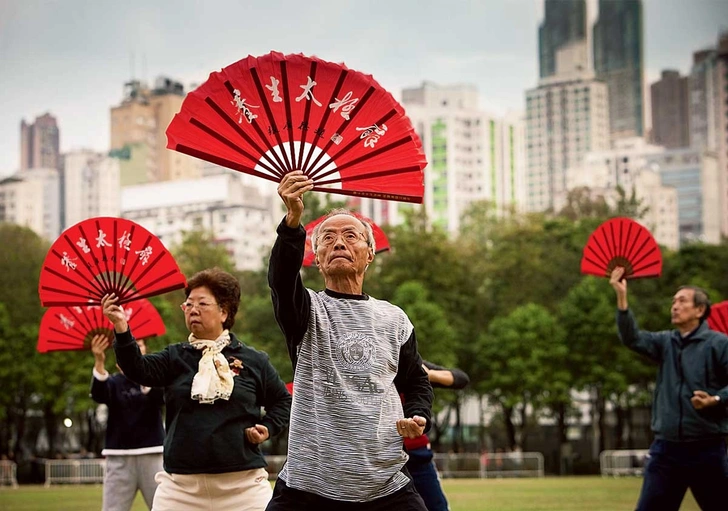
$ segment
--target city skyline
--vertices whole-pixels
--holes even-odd
[[[151,81],[160,74],[186,83],[204,81],[209,73],[248,55],[261,55],[272,50],[313,54],[330,61],[343,61],[352,68],[369,73],[398,97],[402,89],[430,81],[445,85],[465,82],[477,86],[482,109],[496,115],[525,109],[524,92],[538,83],[538,26],[543,18],[543,0],[521,0],[449,3],[447,20],[442,15],[443,2],[421,3],[410,1],[386,4],[386,11],[377,11],[377,4],[370,4],[365,13],[353,5],[327,1],[311,5],[282,1],[261,3],[246,9],[226,0],[213,5],[188,2],[105,4],[79,0],[64,2],[12,1],[0,5],[0,109],[0,177],[20,169],[20,124],[48,112],[58,118],[62,152],[83,148],[104,151],[109,149],[109,109],[121,101],[124,82],[133,77]],[[659,78],[662,69],[677,69],[684,75],[689,70],[693,52],[716,43],[720,30],[728,28],[728,2],[721,0],[644,0],[645,86]],[[589,32],[595,20],[596,0],[587,0]],[[193,19],[199,28],[193,31]]]

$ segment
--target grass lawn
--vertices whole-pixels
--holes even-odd
[[[453,511],[613,511],[634,509],[642,481],[637,478],[624,478],[618,479],[594,477],[523,479],[445,479],[443,483]],[[98,511],[101,506],[102,487],[98,485],[82,486],[56,486],[47,489],[41,486],[22,486],[16,490],[5,488],[0,489],[0,511],[36,511],[43,510],[66,511]],[[689,491],[681,507],[681,511],[699,511]],[[139,493],[132,511],[147,510]]]

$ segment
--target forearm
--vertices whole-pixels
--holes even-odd
[[[302,339],[307,327],[310,310],[310,298],[303,284],[300,274],[300,270],[303,260],[306,235],[302,227],[292,229],[286,226],[284,220],[277,229],[278,237],[271,252],[269,263],[268,280],[276,319],[287,340],[292,358],[295,352],[294,348]]]
[[[130,330],[122,333],[115,333],[115,341],[113,346],[117,359],[117,363],[126,377],[138,384],[150,387],[162,387],[167,384],[168,356],[168,350],[150,355],[143,356]]]
[[[105,361],[106,360],[102,359],[95,358],[94,369],[97,373],[102,374],[107,374],[107,372],[105,368]]]
[[[618,292],[617,295],[617,308],[620,310],[625,311],[629,308],[627,294],[625,293]]]
[[[434,385],[438,385],[446,387],[451,387],[454,383],[454,379],[453,375],[450,371],[446,370],[429,370],[428,374],[428,378],[430,382]]]
[[[409,340],[401,347],[399,365],[397,375],[394,382],[399,393],[403,395],[403,409],[405,417],[421,416],[427,420],[425,432],[429,431],[431,424],[431,411],[434,394],[427,375],[422,367],[423,363],[417,349],[417,341],[413,330]]]

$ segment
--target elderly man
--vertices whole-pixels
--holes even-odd
[[[638,511],[678,511],[688,486],[703,511],[726,510],[725,488],[728,483],[728,460],[724,438],[728,433],[728,416],[725,405],[728,400],[728,337],[720,333],[710,330],[705,320],[710,315],[710,302],[704,290],[693,286],[682,286],[674,296],[671,309],[671,320],[676,329],[671,331],[649,332],[639,330],[635,319],[628,307],[627,282],[622,279],[625,269],[618,267],[611,274],[610,282],[617,295],[617,322],[620,338],[627,347],[646,356],[659,364],[659,369],[652,407],[652,428],[655,434],[638,505]]]
[[[304,255],[306,234],[300,222],[304,207],[302,197],[314,184],[300,170],[284,176],[277,190],[288,210],[278,229],[278,237],[272,251],[268,276],[277,320],[285,336],[293,365],[295,390],[291,415],[287,462],[279,475],[268,511],[316,511],[323,509],[369,511],[393,509],[427,511],[404,468],[408,457],[403,450],[403,438],[417,438],[429,429],[433,393],[419,353],[413,326],[403,311],[390,303],[375,299],[363,293],[365,271],[374,258],[375,248],[371,227],[344,210],[333,211],[317,228],[312,237],[315,260],[324,278],[326,290],[317,292],[304,288],[299,272]]]

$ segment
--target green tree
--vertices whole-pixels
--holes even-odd
[[[566,354],[563,331],[555,318],[544,306],[529,304],[517,308],[506,316],[493,319],[487,331],[478,338],[478,359],[489,375],[477,383],[478,390],[487,395],[496,403],[502,413],[510,448],[524,447],[529,420],[528,414],[529,406],[538,409],[546,399],[553,398],[546,393],[562,393],[568,386],[568,377],[561,374],[560,361]]]

